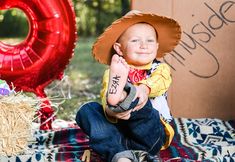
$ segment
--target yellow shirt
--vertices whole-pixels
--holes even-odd
[[[168,65],[164,63],[159,64],[156,69],[152,71],[150,75],[147,78],[140,81],[136,83],[137,85],[140,84],[144,84],[150,88],[150,92],[149,97],[152,98],[159,96],[160,96],[165,93],[168,89],[172,81],[170,73],[170,69]],[[103,87],[101,91],[101,96],[102,104],[106,117],[109,121],[114,123],[117,122],[117,119],[112,118],[106,115],[105,107],[107,106],[106,95],[108,89],[109,73],[109,69],[108,69],[104,72],[103,79],[103,83],[102,81]],[[174,135],[174,131],[170,124],[161,119],[161,121],[163,124],[165,128],[166,136],[167,134],[167,139],[165,144],[162,148],[162,149],[166,149],[170,144],[172,140]],[[152,68],[152,63],[148,64],[148,65],[140,67],[133,67],[139,69],[144,69],[148,70]]]

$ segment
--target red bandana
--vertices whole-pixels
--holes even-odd
[[[129,78],[131,83],[133,83],[133,84],[138,82],[144,79],[146,79],[147,74],[146,71],[147,70],[140,69],[136,69],[130,68],[129,74],[128,77]]]

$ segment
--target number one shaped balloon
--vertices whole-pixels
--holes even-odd
[[[44,101],[39,112],[41,123],[40,129],[44,130],[53,128],[51,126],[54,111],[43,89],[54,80],[62,78],[64,69],[65,69],[74,53],[74,51],[76,40],[76,26],[74,10],[72,6],[71,1],[67,0],[0,0],[0,10],[5,10],[13,8],[17,8],[21,10],[25,13],[29,23],[29,33],[24,41],[16,45],[10,45],[0,42],[0,79],[6,80],[9,85],[14,85],[16,92],[21,90],[34,93]]]

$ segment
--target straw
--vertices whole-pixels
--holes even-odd
[[[22,94],[23,93],[19,93],[17,94],[13,94],[9,96],[1,96],[0,99],[0,151],[0,155],[6,156],[10,156],[15,155],[22,153],[27,148],[28,142],[32,137],[32,122],[34,118],[36,110],[39,108],[39,101],[37,100]]]

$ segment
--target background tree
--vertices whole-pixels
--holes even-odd
[[[26,37],[28,32],[28,24],[29,26],[25,13],[18,9],[10,9],[12,10],[8,10],[0,11],[0,37]]]
[[[76,15],[76,19],[78,30],[78,36],[94,36],[98,35],[109,25],[116,19],[123,15],[130,10],[130,0],[73,0],[73,4],[75,11]],[[26,37],[28,32],[28,22],[24,12],[18,9],[13,9],[5,11],[0,11],[0,37]]]

